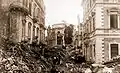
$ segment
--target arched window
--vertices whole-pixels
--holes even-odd
[[[39,36],[39,28],[37,28],[37,32],[36,36]]]
[[[35,17],[39,16],[37,15],[38,13],[38,8],[36,8],[35,11]]]
[[[33,39],[35,36],[35,26],[33,26]]]

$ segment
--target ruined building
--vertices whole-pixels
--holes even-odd
[[[8,38],[8,37],[14,41],[14,42],[29,41],[29,43],[32,43],[35,38],[36,38],[39,44],[40,42],[44,43],[45,35],[45,8],[43,0],[0,0],[0,16],[1,14],[0,19],[0,35],[1,33],[0,38],[1,36],[0,40],[2,38]]]
[[[65,44],[64,37],[64,32],[66,24],[64,23],[59,23],[52,25],[52,28],[49,26],[47,30],[47,35],[48,33],[47,37],[47,41],[48,45],[52,46],[59,45],[64,45]]]

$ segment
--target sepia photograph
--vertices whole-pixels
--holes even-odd
[[[0,0],[0,73],[120,73],[120,0]]]

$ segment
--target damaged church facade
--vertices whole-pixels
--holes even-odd
[[[1,39],[4,38],[8,38],[8,37],[14,41],[14,42],[29,41],[27,42],[32,43],[35,38],[37,39],[37,43],[39,44],[40,42],[44,43],[45,41],[45,8],[43,0],[0,0],[0,15],[1,13],[0,20],[0,27]]]
[[[83,32],[84,40],[83,44],[84,43],[83,47],[84,53],[85,56],[87,61],[91,61],[95,63],[103,63],[107,61],[109,61],[113,58],[119,55],[120,55],[120,0],[83,0],[82,4],[83,6],[84,16],[83,21],[84,27]]]

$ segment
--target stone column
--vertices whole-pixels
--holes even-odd
[[[33,39],[33,30],[34,22],[31,27],[31,42],[29,43],[32,43]]]
[[[40,29],[39,27],[38,34],[38,45],[40,42]]]
[[[22,13],[20,13],[20,17],[18,18],[21,18],[17,21],[20,21],[18,27],[18,32],[19,42],[21,42],[22,38],[22,23],[23,25],[22,20]]]

